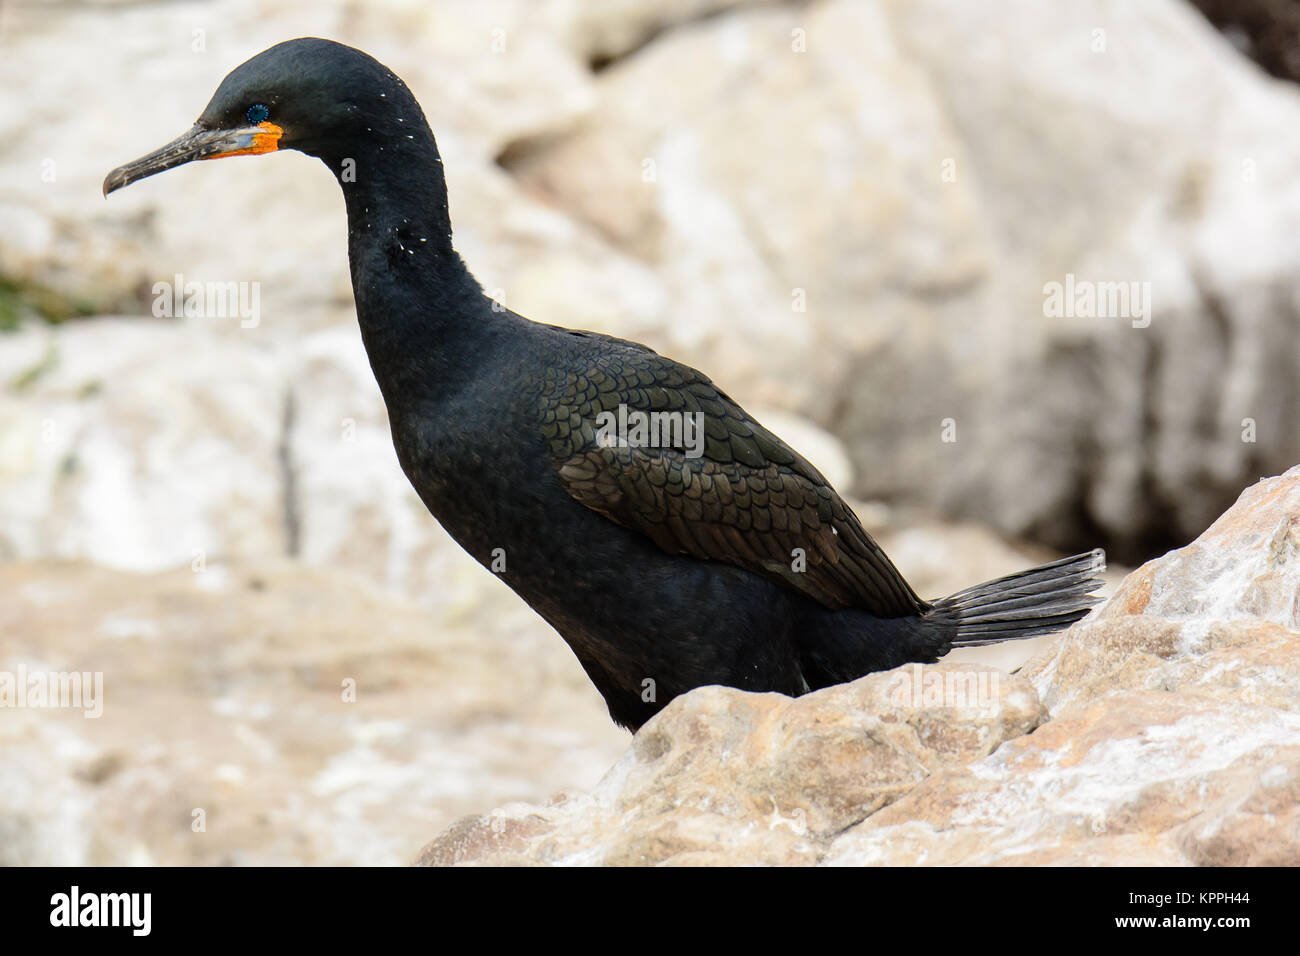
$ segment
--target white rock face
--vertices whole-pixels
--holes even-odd
[[[213,329],[155,320],[103,318],[5,336],[0,356],[0,436],[0,555],[8,559],[42,557],[83,558],[126,569],[153,570],[207,561],[233,562],[285,552],[284,476],[279,454],[286,383],[274,353],[234,328]]]

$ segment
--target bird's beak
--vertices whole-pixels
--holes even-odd
[[[284,129],[270,122],[264,122],[257,125],[234,129],[207,129],[197,124],[180,137],[157,150],[111,171],[104,180],[103,191],[106,197],[112,192],[136,181],[195,160],[220,158],[241,155],[256,155],[276,150]]]

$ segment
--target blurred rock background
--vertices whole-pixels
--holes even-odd
[[[1300,99],[1268,38],[1286,30],[1282,4],[1125,0],[820,0],[798,3],[655,0],[64,2],[2,0],[0,21],[0,665],[105,671],[105,716],[0,709],[0,862],[402,862],[458,814],[593,784],[627,745],[561,640],[442,534],[401,476],[352,312],[339,190],[316,161],[294,153],[185,167],[102,200],[103,174],[184,131],[229,69],[282,38],[321,34],[363,48],[403,76],[424,106],[445,160],[458,247],[488,292],[533,319],[626,335],[701,368],[862,502],[861,516],[922,594],[939,595],[1064,551],[1104,545],[1117,562],[1133,564],[1193,539],[1250,484],[1300,461],[1300,138]],[[259,317],[154,318],[154,284],[182,281],[257,283]],[[1150,283],[1151,318],[1049,316],[1044,286],[1068,281]],[[1032,649],[1001,647],[982,658],[1012,667]],[[191,830],[193,809],[207,809],[206,833]]]

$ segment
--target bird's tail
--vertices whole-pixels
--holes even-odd
[[[977,646],[1041,635],[1059,630],[1083,618],[1101,598],[1092,593],[1103,583],[1095,576],[1105,569],[1105,553],[1101,549],[1065,558],[968,588],[935,602],[923,616],[926,621],[955,628],[951,646]]]

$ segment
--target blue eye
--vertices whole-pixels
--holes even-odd
[[[246,114],[246,118],[251,125],[258,125],[267,120],[269,116],[269,108],[262,104],[256,104],[248,108]]]

